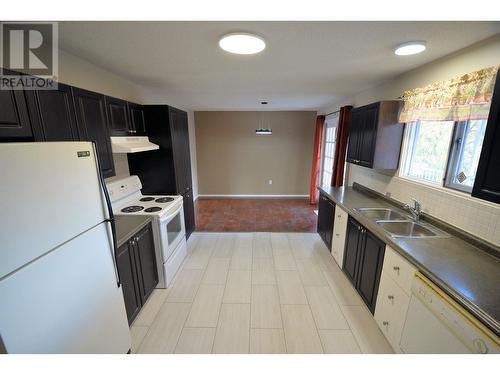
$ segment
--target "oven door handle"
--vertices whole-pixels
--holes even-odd
[[[182,210],[183,204],[182,199],[180,202],[179,200],[178,207],[175,209],[176,210],[167,216],[160,219],[160,222],[163,223],[167,221],[169,221],[178,214]]]

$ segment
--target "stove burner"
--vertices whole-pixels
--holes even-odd
[[[140,211],[144,209],[144,207],[142,206],[127,206],[120,211],[126,213],[131,213]]]
[[[154,197],[144,197],[139,200],[142,202],[146,202],[154,200]]]
[[[174,200],[174,198],[166,197],[161,197],[163,198],[159,198],[154,201],[160,203],[165,203],[170,202]]]
[[[150,213],[150,212],[154,212],[161,211],[162,208],[160,207],[154,206],[152,207],[147,208],[143,211]]]

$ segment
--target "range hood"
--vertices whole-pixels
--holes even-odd
[[[147,136],[139,136],[135,137],[127,136],[121,137],[111,137],[112,153],[133,153],[147,151],[155,150],[159,149],[159,145],[150,142]]]

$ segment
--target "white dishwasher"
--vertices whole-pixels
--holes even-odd
[[[499,337],[466,311],[418,271],[412,284],[412,293],[400,344],[401,349],[403,353],[419,353],[423,354],[440,353],[476,353],[480,354],[493,353],[500,353],[500,344]]]

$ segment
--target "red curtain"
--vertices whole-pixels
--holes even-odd
[[[317,116],[316,123],[315,139],[314,144],[312,165],[312,169],[310,189],[310,204],[316,204],[318,197],[318,191],[317,189],[319,181],[320,174],[321,156],[323,140],[323,133],[325,118],[325,116],[321,115]]]
[[[331,186],[338,187],[343,185],[347,143],[348,139],[349,130],[351,117],[352,106],[345,106],[340,108],[338,127],[337,134],[336,145],[333,168],[333,172]]]

